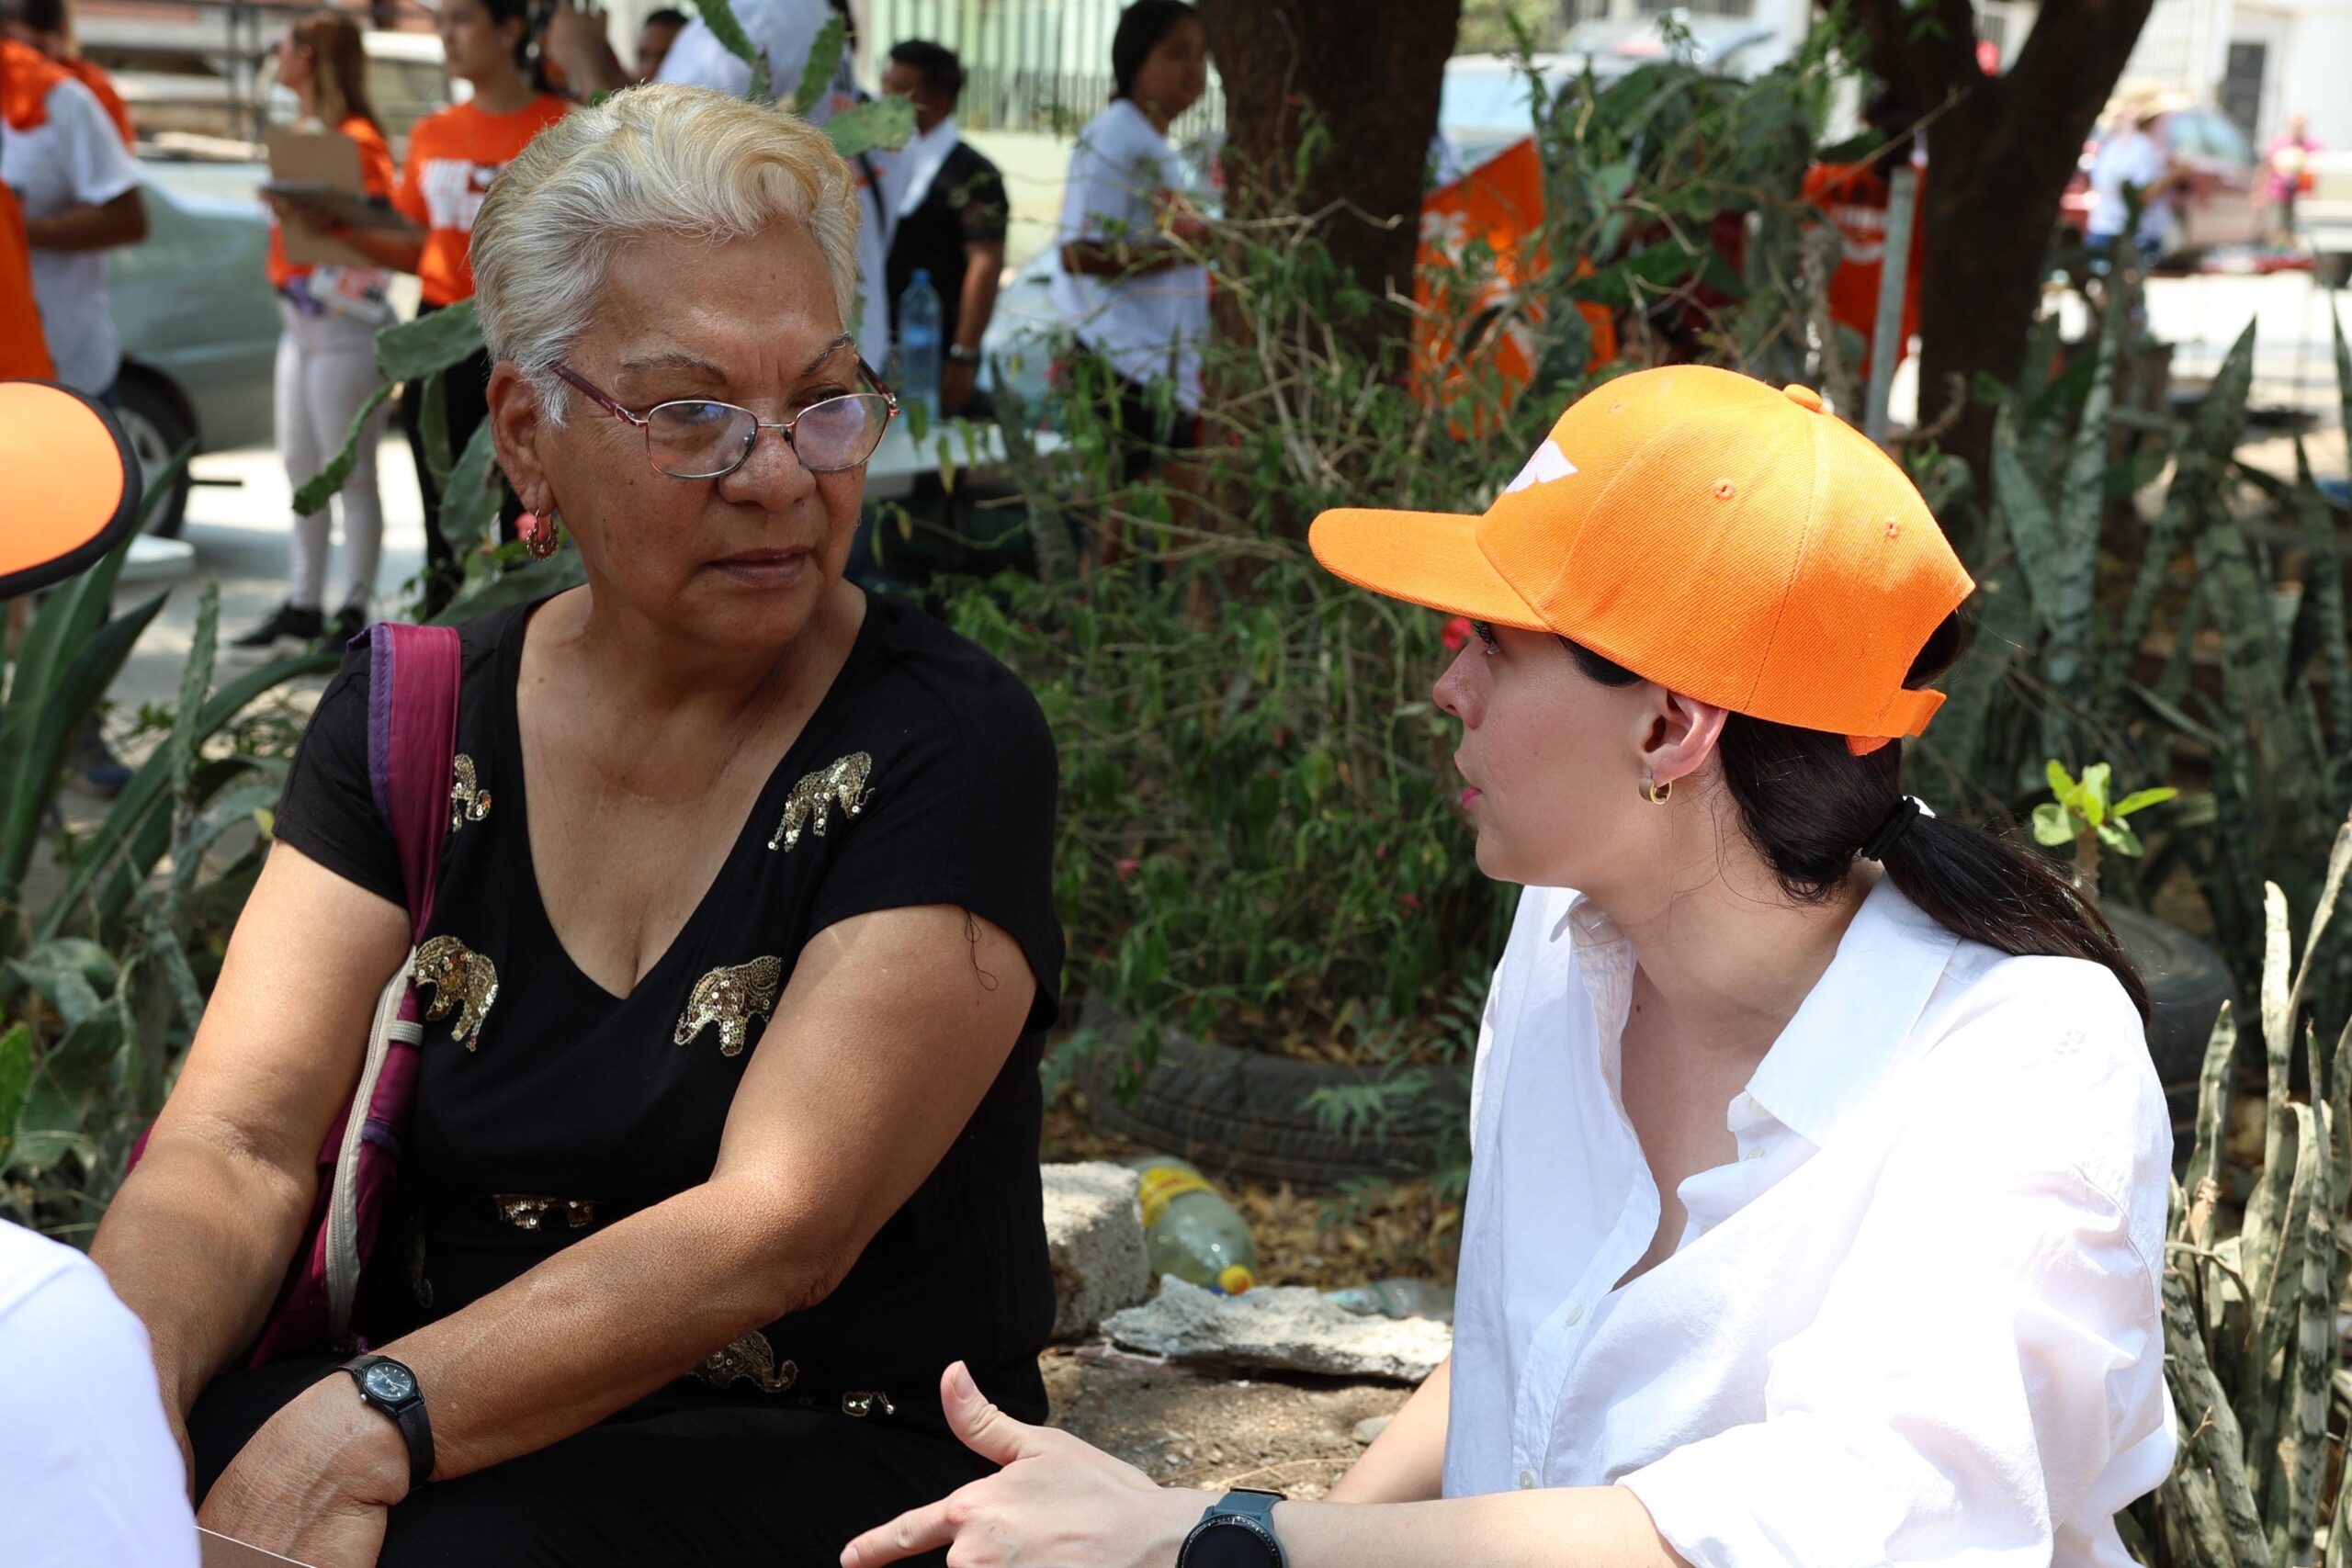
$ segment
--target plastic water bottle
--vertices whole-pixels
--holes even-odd
[[[1224,1294],[1239,1295],[1254,1286],[1258,1258],[1248,1224],[1193,1166],[1171,1157],[1154,1156],[1126,1162],[1138,1172],[1138,1194],[1149,1262],[1155,1275],[1171,1275]]]
[[[939,389],[943,330],[943,304],[926,269],[917,268],[900,297],[899,317],[899,351],[902,398],[923,405],[931,427],[935,427],[940,418]]]

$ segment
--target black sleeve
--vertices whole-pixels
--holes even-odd
[[[862,913],[926,905],[956,905],[1001,927],[1023,949],[1038,987],[1027,1028],[1047,1028],[1057,1016],[1064,938],[1053,903],[1052,870],[1058,769],[1051,734],[1034,697],[1008,670],[977,657],[957,676],[977,690],[935,693],[911,708],[896,744],[877,751],[864,808],[828,866],[808,928],[812,933]]]
[[[405,906],[405,886],[393,833],[377,808],[368,770],[369,649],[364,641],[350,650],[325,691],[300,744],[277,811],[273,835],[343,877],[396,905]]]
[[[968,177],[955,186],[950,198],[957,212],[962,242],[967,245],[998,244],[1005,241],[1009,224],[1009,204],[1001,178],[994,164],[978,158]]]

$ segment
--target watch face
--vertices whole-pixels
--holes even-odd
[[[364,1382],[368,1392],[377,1398],[390,1402],[399,1402],[414,1394],[416,1385],[413,1376],[407,1369],[395,1363],[380,1362],[366,1370]]]
[[[1275,1549],[1257,1527],[1248,1521],[1232,1517],[1205,1522],[1182,1557],[1183,1568],[1275,1568],[1281,1560]]]

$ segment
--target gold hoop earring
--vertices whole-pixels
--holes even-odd
[[[544,513],[525,513],[518,520],[517,530],[533,558],[543,561],[552,557],[560,547],[560,538],[558,530],[561,520],[558,512],[552,506]]]
[[[1672,788],[1672,780],[1662,784],[1646,776],[1641,785],[1642,797],[1650,804],[1662,807],[1668,804]]]

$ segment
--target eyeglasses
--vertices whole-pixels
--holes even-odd
[[[649,461],[659,473],[684,479],[713,479],[732,473],[750,458],[762,430],[779,430],[804,467],[814,475],[842,472],[861,466],[874,454],[898,408],[897,400],[861,358],[858,372],[874,391],[839,395],[813,402],[793,418],[780,423],[763,422],[752,410],[713,400],[683,400],[660,403],[639,417],[560,361],[551,367],[554,373],[613,415],[640,428],[645,434]]]

